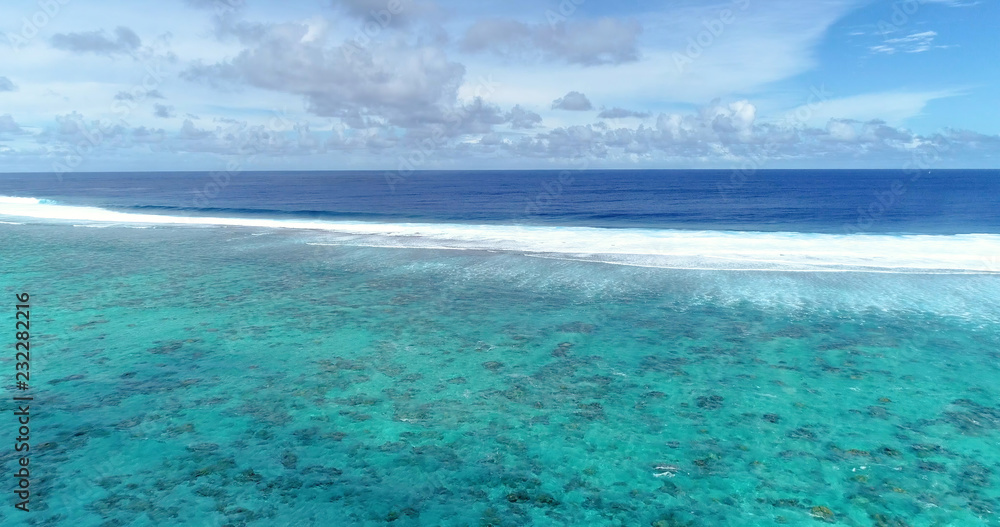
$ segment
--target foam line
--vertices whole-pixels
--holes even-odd
[[[36,205],[41,203],[42,201],[36,198],[24,197],[0,196],[0,204],[27,205]]]
[[[23,221],[28,217],[43,222],[89,222],[94,226],[138,226],[161,225],[222,226],[323,231],[331,238],[313,241],[342,245],[406,248],[504,251],[648,267],[666,267],[682,269],[905,272],[971,273],[1000,273],[1000,234],[930,235],[850,235],[772,232],[698,231],[652,229],[612,229],[585,227],[398,223],[219,217],[193,217],[121,212],[92,207],[68,206],[37,198],[0,196],[0,215]]]

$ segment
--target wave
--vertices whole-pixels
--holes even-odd
[[[397,214],[366,212],[315,210],[293,210],[262,208],[198,207],[171,206],[165,205],[135,205],[128,208],[133,210],[144,211],[148,210],[169,212],[195,213],[199,215],[222,214],[263,217],[294,218],[308,217],[313,218],[345,218],[343,217],[382,219],[397,219],[401,216]]]
[[[311,242],[338,245],[427,249],[453,249],[514,252],[536,256],[650,267],[709,270],[1000,274],[1000,234],[968,234],[946,235],[824,234],[777,232],[697,231],[658,229],[614,229],[564,226],[482,225],[435,223],[379,223],[375,222],[167,215],[115,211],[93,207],[63,205],[35,198],[0,196],[0,215],[19,219],[30,218],[44,222],[65,222],[106,226],[149,226],[154,225],[240,227],[302,230],[322,233],[327,238]]]
[[[49,200],[44,200],[36,198],[28,197],[0,196],[0,205],[4,204],[21,205],[36,205],[44,203],[54,203]]]

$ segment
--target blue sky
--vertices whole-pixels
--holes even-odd
[[[167,0],[153,4],[118,1],[41,0],[4,5],[0,61],[0,161],[4,171],[343,169],[433,169],[597,167],[620,168],[968,167],[996,168],[1000,157],[1000,50],[995,37],[1000,4],[992,0],[911,0],[898,2],[841,0],[621,1],[320,0],[273,2],[250,0]]]

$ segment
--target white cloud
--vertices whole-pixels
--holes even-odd
[[[115,39],[110,39],[102,30],[94,31],[67,33],[57,33],[51,37],[50,42],[54,48],[77,53],[92,53],[104,55],[128,54],[137,51],[141,45],[141,39],[136,33],[127,27],[120,26],[115,29]]]
[[[891,91],[865,94],[826,100],[819,104],[809,108],[803,106],[792,110],[788,114],[799,114],[809,116],[801,124],[813,126],[822,126],[832,119],[848,119],[860,121],[882,120],[896,126],[903,125],[908,119],[920,115],[930,101],[960,95],[959,91],[935,91],[915,92]]]
[[[59,133],[70,114],[90,121],[114,116],[115,102],[135,103],[115,139],[104,146],[119,159],[132,151],[234,153],[223,129],[240,122],[248,129],[262,126],[278,112],[292,123],[278,131],[284,142],[268,143],[266,155],[324,155],[335,151],[345,163],[370,155],[375,163],[390,161],[440,133],[428,157],[443,164],[507,155],[509,159],[566,160],[584,150],[616,162],[690,158],[720,162],[761,152],[768,140],[783,147],[766,150],[767,158],[818,158],[849,153],[849,147],[895,152],[937,139],[900,130],[932,102],[958,92],[912,89],[844,96],[809,109],[809,118],[794,126],[776,121],[776,109],[794,106],[781,98],[799,90],[804,79],[844,73],[821,69],[817,50],[832,25],[861,4],[861,0],[769,0],[708,3],[686,0],[641,11],[641,5],[580,4],[575,14],[550,26],[543,13],[511,8],[511,4],[405,0],[405,12],[359,47],[346,46],[373,18],[371,11],[388,7],[387,0],[339,0],[275,4],[229,0],[185,0],[205,10],[178,10],[158,4],[121,12],[119,35],[90,9],[56,19],[21,52],[6,57],[3,74],[17,82],[18,91],[3,91],[5,77],[0,77],[0,96],[18,130],[14,152],[27,152],[25,145],[52,148],[76,137]],[[937,48],[938,33],[907,28],[878,43],[899,54]],[[119,59],[131,49],[145,53],[155,47],[159,56],[175,55],[176,62],[164,61],[162,83],[144,87],[145,64]],[[949,145],[966,139],[976,152],[996,147],[994,136],[949,131]],[[732,10],[732,20],[715,24],[723,8]],[[968,2],[935,0],[941,6],[961,7]],[[681,69],[674,60],[678,53],[690,59]],[[481,78],[493,87],[483,91]],[[599,18],[617,10],[618,17]]]
[[[8,137],[12,135],[25,133],[23,129],[18,125],[10,114],[0,115],[0,138]]]
[[[827,124],[826,130],[832,140],[851,142],[857,140],[857,132],[851,121],[832,119]]]
[[[645,112],[630,110],[618,107],[614,107],[609,109],[604,109],[598,114],[598,118],[605,119],[612,119],[635,118],[643,119],[651,116],[651,112]]]
[[[530,24],[507,18],[488,18],[477,21],[468,28],[462,41],[462,48],[468,52],[490,51],[509,59],[559,61],[586,66],[592,66],[633,62],[639,59],[637,40],[643,28],[636,20],[618,20],[610,18],[603,18],[596,20],[572,20],[551,25],[546,23]]]
[[[909,53],[919,53],[927,51],[935,47],[941,48],[945,46],[933,46],[934,39],[938,34],[933,31],[925,31],[923,32],[913,33],[907,36],[887,39],[881,44],[869,47],[873,53],[894,54],[898,52]]]
[[[154,104],[154,115],[159,118],[171,118],[176,116],[175,110],[173,106],[161,104]]]
[[[468,76],[473,78],[489,74],[504,82],[491,100],[504,105],[519,104],[541,108],[568,90],[585,87],[589,97],[598,104],[638,99],[697,104],[719,97],[728,97],[735,93],[753,93],[806,72],[817,66],[814,48],[821,42],[828,28],[858,5],[855,0],[827,0],[820,2],[800,2],[789,0],[778,0],[769,2],[751,2],[746,10],[739,10],[740,3],[710,4],[684,4],[659,13],[649,13],[642,16],[643,31],[639,43],[641,54],[637,61],[584,68],[549,64],[466,61]],[[717,37],[704,26],[705,21],[719,17],[722,7],[735,11],[734,18]],[[678,55],[686,58],[691,42],[700,39],[708,46],[695,45],[692,61],[680,69],[675,60]],[[609,79],[627,79],[627,82],[609,82]]]
[[[593,109],[593,106],[585,94],[576,91],[572,91],[553,101],[550,108],[554,109],[572,111],[588,111]]]

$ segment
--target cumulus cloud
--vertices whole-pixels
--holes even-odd
[[[16,91],[17,87],[10,79],[4,76],[0,76],[0,92],[11,91]]]
[[[538,114],[525,109],[519,105],[515,105],[505,116],[506,120],[513,129],[530,129],[534,128],[542,122],[542,117]]]
[[[371,154],[382,160],[407,158],[416,152],[437,162],[487,155],[497,159],[566,163],[585,157],[594,161],[594,165],[625,166],[642,161],[664,164],[702,162],[738,166],[748,164],[758,168],[785,161],[857,160],[884,167],[886,162],[902,165],[913,160],[942,159],[988,159],[1000,152],[1000,137],[963,130],[943,130],[934,134],[922,135],[891,126],[882,121],[832,120],[823,127],[810,127],[796,121],[758,122],[754,105],[747,101],[713,102],[691,113],[660,113],[654,126],[612,127],[603,122],[557,128],[532,134],[494,129],[497,124],[510,121],[513,110],[506,112],[480,99],[460,106],[449,125],[462,133],[441,136],[425,135],[426,129],[402,136],[385,127],[347,134],[342,127],[316,131],[306,122],[282,123],[278,126],[252,125],[242,121],[215,119],[224,126],[201,128],[189,119],[173,130],[115,126],[105,130],[102,141],[93,151],[120,155],[125,152],[197,153],[227,155],[265,154],[273,158],[348,151],[354,155]],[[54,152],[73,150],[99,126],[97,121],[86,122],[79,113],[57,117],[58,126],[35,136],[40,144],[49,144]],[[0,129],[20,130],[9,116],[0,116]]]
[[[461,106],[462,111],[460,117],[452,120],[455,124],[454,126],[456,135],[474,134],[487,134],[491,132],[494,125],[502,124],[507,121],[503,115],[501,109],[497,106],[486,102],[481,98],[476,98],[470,103]]]
[[[0,138],[6,135],[19,134],[24,132],[22,128],[16,123],[10,114],[0,115]]]
[[[529,24],[506,18],[490,18],[477,21],[467,30],[461,42],[462,48],[468,52],[490,52],[509,58],[528,59],[532,58],[589,66],[635,62],[639,57],[637,39],[643,28],[637,21],[606,18],[565,22],[554,24]]]
[[[856,121],[840,119],[832,119],[827,123],[826,131],[832,140],[839,141],[854,142],[857,138],[857,133],[855,127]]]
[[[414,0],[332,0],[331,4],[335,8],[357,18],[376,23],[384,27],[389,27],[408,24],[415,17],[433,10],[433,5],[426,3],[418,2]]]
[[[127,132],[127,128],[121,124],[117,124],[95,120],[87,121],[83,115],[77,112],[55,116],[55,127],[47,128],[36,135],[36,140],[40,143],[58,145],[63,144],[72,147],[79,145],[86,145],[90,148],[111,151],[120,147],[123,143],[123,137]],[[100,130],[99,134],[94,132]]]
[[[184,119],[178,138],[188,140],[199,140],[208,138],[214,135],[212,131],[205,129],[198,129],[190,119]]]
[[[769,126],[756,127],[756,107],[747,101],[738,101],[726,104],[716,101],[701,108],[695,114],[659,114],[654,128],[641,125],[637,128],[612,128],[587,125],[560,128],[524,139],[512,146],[517,155],[545,157],[570,157],[584,155],[604,158],[615,154],[626,155],[647,155],[658,154],[672,156],[718,156],[729,148],[752,148],[761,144],[772,130]]]
[[[634,111],[616,107],[603,110],[598,114],[598,118],[607,119],[636,118],[646,118],[652,115],[648,112]]]
[[[430,44],[414,45],[393,41],[361,47],[348,43],[330,47],[319,41],[303,40],[309,29],[305,24],[289,23],[267,27],[259,42],[245,49],[232,59],[209,65],[199,64],[191,67],[181,75],[189,80],[206,82],[217,86],[234,85],[248,85],[272,91],[300,95],[305,98],[309,111],[319,116],[338,117],[356,127],[364,127],[375,120],[406,128],[443,122],[447,108],[454,107],[465,70],[462,65],[449,59],[443,50]]]
[[[986,155],[1000,150],[1000,136],[990,136],[967,131],[946,130],[932,135],[921,135],[888,125],[883,121],[831,120],[824,128],[813,128],[795,120],[773,123],[759,123],[756,118],[757,108],[747,100],[724,103],[716,101],[688,114],[658,114],[655,127],[641,126],[634,128],[581,125],[558,128],[526,137],[508,139],[501,144],[507,154],[513,157],[572,159],[582,156],[605,160],[634,161],[636,157],[661,160],[711,160],[735,163],[749,160],[756,164],[786,160],[869,159],[884,163],[886,159],[910,159],[916,156],[939,156],[946,152],[955,155]]]
[[[161,129],[151,129],[144,126],[140,126],[130,130],[130,138],[133,143],[144,144],[156,144],[163,143],[167,136],[165,130]]]
[[[175,107],[161,104],[154,104],[154,116],[161,118],[171,118],[175,116],[174,108]]]
[[[176,86],[176,75],[203,86],[187,85],[191,108],[166,98],[150,84],[120,84],[143,74],[142,69],[116,70],[122,64],[103,59],[88,79],[70,69],[77,57],[66,53],[43,54],[61,61],[72,81],[86,81],[77,90],[31,82],[32,91],[51,92],[43,114],[18,116],[29,125],[25,132],[9,115],[0,117],[0,133],[19,134],[9,147],[23,149],[33,136],[42,148],[73,148],[84,139],[82,115],[63,116],[40,128],[51,114],[92,107],[93,100],[116,98],[115,108],[135,108],[140,100],[148,106],[127,117],[140,127],[109,130],[94,155],[108,151],[108,159],[126,159],[129,152],[240,154],[244,145],[276,156],[331,153],[379,167],[419,151],[427,166],[466,166],[504,157],[517,166],[564,163],[588,156],[622,167],[639,160],[653,166],[730,163],[745,158],[768,160],[882,160],[937,148],[981,153],[979,160],[999,155],[998,137],[952,130],[920,135],[901,128],[931,100],[950,95],[938,93],[843,94],[810,111],[808,119],[779,123],[748,101],[716,101],[689,112],[652,112],[641,104],[655,97],[658,105],[669,107],[743,93],[757,93],[774,106],[773,83],[817,66],[812,51],[832,24],[857,6],[852,0],[831,0],[817,3],[769,2],[745,13],[702,53],[695,66],[678,73],[670,57],[703,29],[704,16],[716,16],[716,7],[690,4],[640,19],[594,19],[590,9],[549,25],[542,15],[535,19],[483,18],[506,8],[483,4],[455,10],[448,19],[412,18],[435,9],[434,0],[400,0],[401,11],[378,37],[364,28],[381,22],[391,0],[323,0],[320,13],[301,12],[275,20],[271,11],[243,10],[244,0],[182,0],[207,24],[225,43],[209,50],[210,33],[185,31],[146,42],[129,29],[66,33],[95,27],[73,27],[41,43],[72,52],[112,56],[159,52],[179,38],[186,62],[165,68],[165,86]],[[879,43],[899,53],[924,51],[942,37],[906,26]],[[272,129],[260,125],[268,111],[285,111],[304,121]],[[472,84],[483,72],[496,76],[500,88],[486,95]],[[587,89],[597,106],[582,92],[572,91],[552,102],[553,96],[572,88]],[[0,92],[16,88],[6,77],[0,77]],[[24,85],[25,71],[4,71]],[[178,156],[193,163],[212,157]],[[19,103],[25,94],[1,95]],[[605,13],[636,13],[632,10],[601,10]],[[629,83],[608,82],[613,74]],[[35,164],[50,162],[46,153]],[[357,38],[359,29],[371,38]]]
[[[553,101],[551,108],[572,111],[585,111],[592,110],[593,106],[587,97],[582,93],[575,91],[571,91],[564,96]]]
[[[512,155],[523,156],[569,158],[582,155],[601,158],[626,157],[633,155],[656,157],[736,159],[740,156],[771,157],[780,158],[790,155],[821,155],[829,146],[818,139],[830,135],[821,130],[797,127],[792,124],[757,124],[756,119],[757,110],[753,104],[744,100],[727,104],[717,101],[702,107],[694,114],[658,114],[655,127],[641,125],[637,128],[613,128],[593,126],[575,126],[560,128],[509,143],[508,148]],[[891,142],[897,145],[902,142],[901,137],[893,137],[875,123],[867,135],[875,141]]]
[[[378,11],[382,9],[387,9],[387,0],[332,0],[330,4],[336,8],[340,8],[356,16],[364,17],[369,15],[371,11]],[[402,0],[397,3],[402,4]]]
[[[115,39],[108,38],[104,31],[79,32],[75,33],[59,33],[52,36],[50,40],[51,45],[57,49],[78,53],[93,53],[103,55],[127,54],[136,51],[141,45],[141,39],[129,28],[118,26],[115,31]]]

